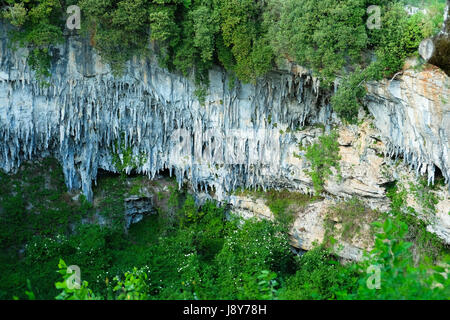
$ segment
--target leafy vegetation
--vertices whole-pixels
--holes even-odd
[[[348,62],[352,63],[359,62],[361,58],[361,51],[365,49],[368,41],[364,21],[366,8],[364,0],[324,0],[320,1],[310,0],[290,0],[288,1],[272,1],[273,20],[278,17],[277,22],[273,24],[270,31],[272,42],[278,56],[282,57],[286,54],[299,64],[312,69],[320,77],[325,85],[334,80],[336,73],[341,71]]]
[[[388,1],[342,0],[338,1],[294,0],[285,1],[273,0],[269,7],[268,16],[270,21],[274,21],[269,30],[271,43],[279,58],[287,57],[304,66],[311,68],[324,86],[328,87],[339,77],[339,89],[331,100],[333,108],[342,118],[352,121],[356,116],[366,92],[365,83],[371,80],[379,80],[384,77],[391,77],[403,68],[405,59],[415,54],[421,41],[437,32],[443,21],[443,11],[446,1],[431,1],[424,3],[428,10],[426,14],[420,11],[409,16],[404,8],[405,1]],[[365,24],[369,17],[365,10],[371,5],[378,5],[381,9],[381,28],[368,29]],[[371,50],[376,55],[374,60],[371,55]]]
[[[124,176],[127,172],[127,170],[131,171],[143,165],[143,162],[145,158],[145,153],[141,153],[137,156],[134,155],[132,147],[130,145],[126,146],[125,138],[125,134],[121,134],[119,139],[114,144],[114,148],[111,148],[112,159],[112,163],[114,166],[117,172]]]
[[[304,254],[299,261],[299,267],[297,272],[287,280],[285,286],[279,291],[280,299],[293,300],[327,300],[336,299],[339,291],[350,292],[354,292],[356,285],[356,281],[359,275],[355,270],[347,266],[341,265],[331,253],[327,249],[322,246],[318,247]]]
[[[0,298],[61,299],[409,299],[440,299],[449,297],[448,259],[445,255],[446,249],[437,237],[426,230],[426,224],[413,209],[406,206],[407,190],[396,184],[387,187],[387,194],[391,198],[392,208],[375,226],[378,230],[374,247],[363,262],[344,265],[322,245],[299,257],[291,251],[286,227],[292,223],[294,210],[316,199],[284,190],[261,193],[276,218],[276,222],[238,219],[211,201],[199,207],[192,196],[170,184],[168,196],[159,191],[157,200],[166,204],[158,208],[158,213],[125,230],[123,201],[127,194],[140,194],[140,180],[135,184],[115,176],[100,177],[95,192],[98,202],[94,205],[67,192],[61,170],[54,159],[46,159],[36,164],[25,164],[16,175],[0,174]],[[325,0],[252,1],[248,0],[80,0],[66,1],[44,0],[6,0],[1,2],[2,17],[18,28],[11,31],[12,44],[29,48],[28,62],[40,81],[50,77],[51,62],[57,57],[53,46],[63,41],[65,7],[77,3],[83,11],[83,32],[117,75],[124,71],[126,61],[136,55],[145,56],[156,53],[161,65],[195,79],[199,100],[204,102],[208,81],[208,72],[214,64],[222,65],[233,78],[254,83],[273,68],[274,60],[288,59],[309,67],[327,89],[340,77],[339,89],[331,100],[334,110],[345,119],[354,119],[365,93],[365,82],[395,76],[402,69],[404,60],[415,53],[421,40],[434,34],[442,22],[443,1]],[[339,146],[336,133],[319,137],[318,142],[304,149],[306,157],[311,163],[311,176],[316,194],[320,194],[334,166],[339,172]],[[363,218],[372,221],[382,218],[378,213],[370,212],[355,199],[336,207],[334,214],[343,222],[339,236],[344,239],[359,232],[359,223]],[[113,162],[118,172],[123,173],[136,167],[141,161],[124,142],[122,135],[113,150]],[[432,213],[438,199],[423,181],[410,189],[422,205]],[[382,10],[382,28],[370,30],[365,27],[368,4],[380,5]],[[65,261],[81,268],[83,281],[79,290],[66,285],[70,275]],[[370,289],[367,284],[370,266],[379,267],[381,283],[380,290]],[[406,2],[428,8],[427,14],[421,12],[408,16],[402,7]]]
[[[418,182],[419,183],[415,185],[411,183],[409,187],[413,194],[415,198],[423,208],[431,214],[434,214],[436,210],[436,206],[440,200],[433,191],[440,185],[440,181],[436,181],[436,182],[433,186],[429,186],[426,177],[420,177]]]
[[[448,299],[449,289],[449,278],[443,275],[448,273],[448,264],[450,261],[448,257],[444,258],[444,266],[433,266],[427,262],[414,267],[412,256],[410,249],[412,243],[403,240],[408,232],[408,226],[404,223],[395,219],[387,218],[384,223],[377,222],[373,225],[382,231],[376,234],[375,246],[362,264],[355,267],[361,274],[367,274],[358,280],[358,288],[351,294],[341,292],[338,296],[344,299],[433,299]],[[372,289],[368,286],[374,273],[368,272],[370,266],[375,266],[379,271],[380,287],[376,290]]]
[[[387,186],[387,195],[391,200],[391,210],[389,214],[408,226],[408,232],[405,237],[405,239],[412,243],[411,250],[416,258],[415,261],[429,259],[436,261],[445,251],[445,247],[439,240],[436,235],[429,232],[426,227],[427,223],[427,216],[420,217],[412,207],[408,207],[406,201],[407,193],[407,189],[403,186],[397,183]],[[429,193],[428,187],[422,185],[421,194],[426,199],[433,199],[432,203],[434,208],[435,195],[424,196]],[[427,202],[422,202],[423,209],[427,210]],[[413,187],[413,193],[417,192]],[[421,181],[426,185],[426,184],[422,179]]]
[[[334,241],[335,238],[349,242],[356,237],[363,238],[365,242],[370,242],[374,235],[372,229],[365,230],[364,227],[380,219],[380,213],[370,209],[365,206],[364,203],[356,198],[352,198],[346,201],[341,202],[331,209],[326,218],[326,226],[327,237],[329,237],[329,241]]]
[[[265,29],[260,18],[264,6],[254,1],[216,0],[212,1],[194,0],[190,1],[170,0],[129,0],[100,2],[91,0],[80,0],[79,4],[86,17],[84,28],[90,35],[93,43],[100,52],[105,61],[111,64],[118,75],[123,69],[124,63],[134,55],[148,55],[148,40],[155,44],[154,49],[162,65],[172,70],[177,70],[187,76],[193,73],[198,87],[198,95],[201,99],[209,82],[208,71],[215,64],[220,64],[244,81],[253,81],[272,68],[272,49],[264,39]]]
[[[339,166],[340,155],[339,154],[339,144],[337,141],[337,133],[335,132],[330,133],[332,134],[320,136],[317,143],[315,143],[307,147],[305,157],[311,164],[311,170],[307,172],[311,177],[316,194],[320,194],[322,192],[325,181],[332,173],[331,168],[333,167],[340,171]]]
[[[12,30],[11,37],[12,42],[22,47],[28,47],[30,51],[28,58],[28,62],[32,69],[36,71],[36,75],[38,79],[43,80],[50,75],[49,71],[51,62],[51,46],[63,42],[63,36],[64,20],[61,19],[63,9],[61,1],[53,0],[45,0],[41,1],[31,0],[22,1],[10,0],[6,0],[1,3],[2,7],[9,5],[3,13],[3,17],[12,23],[12,25],[20,29]]]
[[[61,170],[51,158],[32,165],[26,163],[15,176],[2,174],[0,188],[1,231],[0,265],[1,269],[0,298],[83,300],[103,299],[114,300],[158,299],[435,299],[448,298],[448,280],[440,274],[448,274],[444,248],[411,221],[405,222],[399,210],[404,206],[404,193],[398,191],[399,186],[391,186],[388,191],[395,205],[384,223],[375,225],[382,229],[377,235],[374,248],[361,263],[343,264],[323,245],[300,256],[291,251],[285,225],[279,222],[248,220],[244,221],[234,216],[212,202],[207,202],[200,207],[196,205],[193,197],[170,184],[169,193],[158,197],[158,214],[147,217],[124,233],[123,210],[123,198],[137,183],[143,185],[147,183],[140,178],[121,178],[117,176],[100,176],[95,192],[98,204],[94,206],[87,204],[84,199],[74,200],[70,217],[61,219],[66,214],[64,210],[46,212],[48,206],[66,206],[53,201],[65,196]],[[282,199],[291,205],[304,205],[312,199],[285,191],[272,191],[265,195],[273,210],[287,210],[277,200]],[[367,267],[374,265],[381,266],[381,290],[369,290]],[[349,220],[363,218],[360,204],[354,201],[339,209],[356,213],[343,215]],[[74,264],[80,267],[82,280],[78,289],[70,286],[72,274],[66,266]],[[415,247],[423,251],[421,259],[414,261]],[[43,192],[61,185],[58,197],[51,192]],[[100,225],[97,215],[102,216],[107,220]],[[40,209],[34,218],[31,207]],[[147,182],[161,189],[156,182]],[[13,237],[9,230],[14,230],[17,234]],[[81,218],[72,220],[77,213]],[[351,228],[347,233],[357,232]]]

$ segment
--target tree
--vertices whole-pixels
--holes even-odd
[[[35,72],[36,77],[44,83],[45,78],[50,76],[51,57],[50,52],[51,45],[59,43],[63,41],[62,33],[64,22],[60,19],[62,11],[61,2],[57,0],[8,0],[9,6],[3,14],[3,18],[20,29],[13,29],[10,35],[12,42],[18,44],[22,47],[29,47],[28,63]]]
[[[272,13],[267,15],[266,19],[273,21],[269,30],[272,45],[280,58],[286,54],[299,64],[310,68],[319,76],[324,84],[329,84],[334,80],[336,73],[342,73],[346,64],[360,61],[361,51],[366,47],[368,39],[363,18],[365,14],[365,1],[361,0],[291,0],[285,1],[273,0],[271,7]]]

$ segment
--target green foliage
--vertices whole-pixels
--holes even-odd
[[[2,198],[2,202],[3,212],[0,216],[0,235],[1,233],[0,243],[2,248],[6,248],[15,243],[19,243],[23,241],[26,236],[19,228],[22,226],[26,225],[25,202],[23,198],[22,193],[20,189],[16,187],[15,191],[16,195],[9,197]]]
[[[202,217],[202,212],[197,211],[197,208],[195,204],[195,200],[193,196],[192,195],[188,195],[182,207],[182,218],[185,218],[181,221],[185,220],[188,222],[194,223],[199,221]]]
[[[311,169],[308,173],[312,179],[316,194],[320,194],[323,190],[323,186],[326,179],[332,174],[331,167],[335,167],[339,172],[339,165],[338,161],[341,159],[339,153],[339,144],[337,141],[338,134],[334,132],[328,135],[319,136],[319,142],[307,147],[305,156],[311,163]]]
[[[270,270],[278,275],[288,274],[293,271],[294,264],[293,257],[290,253],[287,234],[282,232],[282,228],[267,221],[246,220],[239,228],[232,228],[225,237],[225,241],[222,249],[216,257],[218,272],[218,283],[220,284],[219,299],[263,299],[267,291],[259,292],[258,280],[259,270]]]
[[[410,189],[414,195],[416,200],[418,201],[424,210],[431,214],[434,214],[436,210],[435,206],[439,203],[439,199],[428,184],[427,179],[421,176],[417,184],[410,183]]]
[[[350,292],[354,290],[358,276],[351,268],[342,265],[337,262],[335,257],[324,248],[320,246],[303,255],[299,260],[298,270],[294,275],[287,279],[285,286],[280,292],[280,299],[293,300],[305,300],[318,299],[322,300],[335,299],[339,291]]]
[[[383,13],[383,24],[382,28],[372,30],[371,39],[371,45],[376,47],[377,67],[374,71],[373,78],[378,79],[390,76],[402,69],[405,59],[415,53],[420,43],[425,38],[424,29],[426,18],[422,13],[418,13],[412,16],[406,14],[402,4],[396,4],[386,7]]]
[[[12,32],[12,41],[30,49],[28,60],[37,77],[46,85],[45,78],[49,77],[52,58],[51,46],[63,41],[64,15],[65,6],[76,4],[80,5],[83,15],[82,24],[83,34],[90,38],[90,42],[99,52],[103,60],[111,66],[114,74],[119,75],[123,72],[127,61],[134,57],[148,57],[154,53],[162,66],[187,76],[193,76],[196,86],[195,94],[201,104],[205,104],[210,70],[214,64],[219,64],[229,72],[231,89],[235,84],[235,79],[253,83],[273,69],[273,62],[276,57],[281,63],[286,58],[311,69],[320,79],[322,86],[329,88],[337,76],[342,79],[339,89],[331,101],[334,110],[342,117],[348,120],[354,120],[366,92],[364,82],[392,76],[402,69],[405,59],[415,53],[421,40],[436,33],[442,25],[445,0],[420,1],[382,0],[290,0],[286,1],[222,0],[74,0],[61,2],[54,0],[7,0],[6,4],[12,5],[1,15],[19,29]],[[370,30],[366,28],[367,13],[366,8],[370,5],[381,5],[382,28]],[[409,17],[403,7],[405,3],[419,4],[427,9],[427,14],[420,12]],[[375,62],[370,56],[369,52],[375,53]]]
[[[108,297],[109,299],[120,300],[145,300],[149,298],[147,281],[148,277],[148,269],[144,268],[138,269],[133,267],[133,271],[123,273],[123,281],[118,275],[114,279],[115,285],[112,291],[113,295]],[[94,294],[93,290],[89,288],[89,283],[86,281],[82,281],[79,288],[75,288],[73,280],[74,273],[70,272],[64,260],[60,259],[58,266],[59,268],[59,272],[63,278],[61,282],[56,282],[55,287],[61,292],[54,298],[57,300],[99,300],[104,298],[102,296]],[[71,282],[72,286],[67,286]]]
[[[408,233],[405,239],[413,244],[411,249],[413,253],[413,258],[416,263],[425,261],[430,258],[434,262],[439,261],[446,252],[446,248],[445,246],[436,234],[432,233],[427,230],[427,222],[418,218],[415,212],[410,208],[410,213],[400,216],[399,219],[403,222],[408,225]]]
[[[276,273],[268,271],[269,270],[264,270],[260,272],[262,273],[258,276],[259,283],[258,281],[259,289],[259,291],[263,294],[261,299],[268,300],[273,300],[277,296],[277,292],[278,292],[276,288],[278,284],[279,283],[275,280],[277,276]]]
[[[428,264],[422,264],[417,267],[413,266],[412,254],[409,249],[413,244],[403,240],[408,231],[408,226],[404,223],[398,220],[394,220],[387,218],[383,224],[379,223],[375,223],[375,227],[383,230],[376,235],[375,247],[360,266],[360,272],[367,275],[360,277],[358,289],[355,294],[347,296],[345,298],[370,299],[379,299],[383,300],[388,299],[448,299],[449,288],[444,285],[449,282],[439,273],[443,272],[448,274],[443,267],[433,267]],[[380,279],[381,281],[379,289],[371,289],[367,284],[371,279],[368,277],[372,274],[365,272],[369,266],[377,266],[380,270]]]
[[[414,227],[414,222],[407,221],[411,230],[405,229],[406,222],[386,222],[367,261],[358,264],[344,265],[337,262],[335,257],[321,246],[299,257],[292,253],[289,243],[289,236],[283,224],[252,219],[244,221],[226,212],[226,206],[220,208],[213,202],[206,202],[200,207],[195,206],[194,198],[180,191],[172,184],[173,206],[159,209],[157,215],[148,216],[125,232],[123,228],[123,197],[133,186],[117,176],[100,176],[95,191],[97,202],[93,207],[82,200],[74,206],[75,213],[81,211],[90,224],[78,224],[71,220],[59,219],[63,213],[54,213],[47,221],[42,207],[37,207],[38,202],[51,206],[52,192],[44,191],[64,182],[53,161],[47,159],[40,170],[48,172],[49,177],[40,177],[36,166],[21,168],[16,176],[0,175],[0,218],[5,212],[5,200],[18,195],[12,185],[20,186],[22,206],[15,213],[24,213],[26,220],[5,220],[5,230],[9,228],[22,232],[23,237],[10,238],[8,246],[0,249],[0,266],[2,270],[0,285],[0,297],[7,300],[16,297],[20,299],[105,299],[109,300],[140,299],[343,299],[351,298],[400,299],[418,298],[423,299],[447,298],[449,286],[446,269],[427,262],[425,258],[416,261],[412,260],[414,245],[406,244],[405,238],[416,237],[423,245],[423,253],[442,265],[448,260],[441,253],[434,255],[432,248],[438,245],[433,238]],[[268,203],[276,203],[272,208],[284,209],[278,199],[300,206],[305,205],[311,199],[286,191],[272,191],[266,196]],[[368,279],[367,266],[373,264],[382,265],[381,291],[373,292],[363,286]],[[28,221],[30,203],[40,210],[38,225],[47,224],[48,232],[25,228],[16,225]],[[67,284],[73,274],[68,272],[65,260],[80,267],[82,280],[80,289],[70,289]],[[360,204],[352,203],[341,208],[341,214],[351,220],[365,219]],[[401,186],[390,186],[391,198],[399,198],[394,209],[401,218],[404,202],[398,190]],[[107,218],[103,226],[93,224],[93,210]],[[13,204],[9,204],[8,211],[13,212]],[[347,233],[354,232],[351,226]],[[59,264],[59,273],[54,271]]]
[[[124,280],[122,280],[117,275],[114,279],[117,283],[113,290],[116,292],[116,300],[147,300],[149,297],[148,290],[149,292],[149,287],[147,282],[148,276],[147,270],[143,268],[138,270],[135,266],[131,272],[126,272],[124,275]]]
[[[89,35],[91,42],[100,53],[103,60],[107,63],[111,65],[114,74],[118,75],[123,72],[125,62],[131,59],[133,55],[141,54],[145,56],[147,43],[145,40],[149,38],[148,22],[148,16],[145,6],[148,2],[144,0],[106,0],[102,1],[90,0],[80,0],[78,3],[83,13],[82,27],[84,32]]]
[[[54,299],[59,300],[96,300],[97,298],[90,288],[89,290],[87,281],[83,281],[80,288],[69,288],[68,284],[69,280],[74,274],[69,272],[68,268],[64,260],[60,259],[58,266],[59,268],[58,272],[62,275],[63,279],[61,282],[56,282],[55,287],[62,292]]]
[[[287,1],[273,0],[271,4],[272,14],[268,15],[268,24],[275,19],[276,23],[272,23],[269,32],[272,45],[277,53],[281,58],[285,53],[299,64],[311,68],[321,79],[323,84],[329,84],[334,80],[336,73],[341,73],[348,62],[359,62],[362,50],[366,48],[368,38],[366,33],[364,19],[366,8],[364,0],[323,0],[319,1],[313,0],[291,0]]]
[[[399,185],[395,182],[388,185],[387,184],[386,191],[386,196],[391,199],[392,212],[394,212],[394,214],[399,214],[401,211],[406,202],[406,198],[407,192],[405,189],[399,190]]]
[[[168,188],[170,192],[170,193],[168,201],[168,208],[172,211],[177,211],[180,204],[180,198],[181,198],[180,194],[180,190],[179,190],[177,185],[175,184],[176,185],[172,185]]]
[[[366,72],[359,69],[350,74],[342,80],[336,93],[332,96],[331,101],[331,105],[333,106],[333,110],[342,118],[350,122],[353,122],[357,115],[360,107],[362,104],[362,100],[365,96],[367,92],[364,86],[366,79]]]
[[[235,65],[233,68],[238,78],[246,82],[254,81],[259,77],[268,72],[272,67],[273,53],[267,37],[267,26],[262,21],[262,16],[264,7],[262,3],[251,0],[221,0],[214,1],[217,5],[221,20],[220,27],[224,45],[229,48],[235,61]],[[222,62],[225,67],[230,64],[226,54],[218,57],[224,59]]]
[[[36,74],[37,79],[44,82],[45,78],[50,76],[49,72],[51,59],[50,51],[50,47],[55,44],[62,42],[63,38],[62,29],[65,21],[61,19],[61,12],[63,12],[60,1],[54,0],[6,0],[10,7],[3,13],[3,17],[13,25],[19,28],[11,32],[11,38],[12,42],[22,47],[27,47],[29,50],[28,62]]]
[[[194,95],[196,96],[198,100],[201,105],[205,105],[207,93],[206,89],[201,83],[198,88],[194,91]]]
[[[369,241],[373,236],[371,230],[364,230],[363,226],[372,223],[379,219],[380,213],[372,210],[366,207],[363,202],[356,198],[352,198],[346,201],[336,204],[328,213],[326,219],[326,226],[327,237],[337,238],[344,241],[349,242],[355,237],[364,235],[364,240]],[[336,221],[340,224],[340,228],[336,229]]]
[[[372,80],[379,80],[385,77],[391,77],[403,68],[406,58],[417,54],[417,50],[419,45],[422,40],[435,34],[439,29],[443,20],[443,13],[444,3],[439,3],[429,4],[427,14],[420,12],[409,17],[405,10],[402,3],[397,1],[386,1],[380,3],[382,16],[382,25],[380,29],[367,30],[368,38],[367,48],[375,51],[376,60],[370,63],[366,68],[362,70],[358,67],[352,72],[344,76],[338,90],[332,98],[331,103],[335,111],[346,120],[351,121],[355,118],[361,105],[361,100],[366,96],[365,82]]]
[[[119,76],[124,71],[125,63],[134,56],[150,56],[149,43],[157,55],[162,66],[179,71],[187,76],[193,72],[197,86],[209,85],[208,70],[216,63],[220,63],[229,71],[245,82],[254,81],[271,69],[273,57],[272,50],[266,37],[267,29],[262,20],[264,4],[253,1],[242,1],[228,0],[224,1],[138,0],[80,0],[64,3],[67,5],[75,3],[79,5],[83,14],[82,24],[83,34],[89,37],[91,43],[99,52],[103,60],[111,66],[114,74]],[[20,1],[8,0],[14,5],[2,15],[19,29],[13,40],[31,48],[30,64],[40,77],[49,77],[50,58],[49,47],[61,41],[64,24],[61,14],[65,10],[57,0],[35,1]],[[205,98],[201,87],[197,93],[201,101]]]
[[[395,217],[400,221],[408,226],[408,232],[405,238],[408,241],[412,243],[412,253],[413,251],[415,261],[423,262],[429,258],[434,261],[439,260],[445,251],[445,247],[435,234],[430,233],[427,229],[427,225],[429,224],[427,216],[420,218],[414,209],[406,206],[407,189],[397,183],[393,183],[386,188],[386,196],[391,199],[391,210],[389,214]],[[425,180],[426,179],[420,179],[423,193],[428,194],[424,189],[429,189]],[[435,196],[425,196],[425,199],[431,200],[434,209]],[[414,195],[420,188],[417,191],[418,186],[412,189]]]
[[[19,247],[36,235],[64,234],[67,230],[69,223],[75,223],[80,220],[79,207],[66,193],[66,188],[61,168],[54,159],[46,159],[40,162],[24,164],[16,174],[11,176],[0,175],[0,208],[3,208],[3,212],[0,216],[0,249]]]
[[[134,155],[132,146],[126,146],[125,137],[125,133],[121,133],[120,137],[114,144],[114,148],[111,148],[112,162],[117,171],[117,172],[121,173],[123,178],[127,170],[134,170],[143,165],[146,156],[144,153],[140,153],[138,156]]]

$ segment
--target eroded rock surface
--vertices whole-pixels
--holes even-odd
[[[145,216],[158,213],[153,205],[152,197],[142,196],[132,196],[124,199],[124,204],[125,208],[124,212],[125,218],[125,227],[129,228],[131,224],[139,223]]]
[[[434,180],[435,174],[435,165],[439,168],[448,183],[450,175],[450,79],[441,69],[428,65],[423,71],[405,70],[402,75],[391,81],[387,80],[368,85],[367,107],[375,119],[374,124],[380,130],[383,140],[387,142],[386,155],[391,156],[402,156],[408,164],[412,166],[418,174],[428,173],[428,179],[431,184]]]
[[[231,190],[237,185],[270,187],[276,184],[276,176],[290,183],[284,163],[284,157],[291,154],[289,137],[280,138],[278,124],[294,129],[309,123],[326,122],[331,116],[331,109],[320,94],[313,79],[309,75],[298,76],[286,73],[274,73],[254,86],[239,84],[230,90],[227,75],[218,68],[210,71],[211,83],[205,105],[201,105],[194,93],[196,88],[190,80],[158,67],[156,63],[146,59],[136,59],[128,63],[124,76],[115,79],[88,44],[75,37],[69,38],[64,46],[57,47],[59,58],[53,65],[48,87],[40,87],[26,63],[24,50],[13,52],[8,49],[5,26],[1,31],[0,52],[0,168],[8,172],[16,169],[23,161],[39,155],[50,154],[61,160],[68,189],[82,189],[88,199],[92,199],[92,183],[99,169],[115,172],[114,157],[116,146],[123,146],[119,153],[130,150],[132,163],[125,163],[125,172],[135,171],[153,177],[161,170],[168,169],[176,175],[180,186],[185,178],[191,182],[195,190],[215,188],[219,195]],[[202,161],[213,153],[221,159],[212,163]],[[203,148],[213,140],[221,142],[214,148]],[[182,140],[191,147],[180,150],[178,140]],[[216,176],[209,168],[217,165],[221,168]],[[181,129],[186,134],[180,138],[173,134]]]
[[[134,59],[128,63],[124,75],[115,78],[87,42],[77,37],[69,37],[64,44],[54,50],[59,59],[54,61],[48,86],[40,86],[26,63],[26,52],[23,48],[14,53],[8,48],[7,27],[0,24],[0,169],[11,173],[25,160],[52,155],[61,161],[68,189],[82,189],[87,198],[92,200],[92,185],[99,169],[118,172],[117,158],[126,174],[132,171],[154,178],[163,170],[168,170],[177,177],[179,185],[188,182],[196,193],[213,189],[218,201],[229,200],[230,194],[236,187],[272,189],[285,188],[306,193],[313,193],[312,181],[306,173],[310,166],[298,146],[313,143],[324,130],[313,125],[322,124],[328,133],[333,125],[339,128],[341,179],[336,172],[325,184],[326,195],[332,199],[359,197],[372,209],[386,210],[390,207],[383,185],[397,179],[396,174],[386,164],[392,162],[388,157],[403,156],[406,164],[420,174],[428,173],[428,181],[432,183],[438,167],[448,183],[450,172],[449,142],[450,132],[449,77],[437,68],[429,67],[421,71],[408,70],[393,80],[370,84],[367,106],[374,119],[372,127],[369,121],[357,126],[344,127],[333,113],[328,101],[328,94],[320,91],[318,82],[304,69],[297,66],[274,72],[254,85],[237,83],[232,89],[229,85],[229,76],[218,67],[210,71],[210,84],[204,105],[198,102],[193,81],[161,68],[151,59]],[[302,236],[305,249],[315,239],[320,239],[321,232],[314,222],[319,209],[312,208],[309,215],[297,220],[298,230],[304,228],[311,236]],[[434,229],[442,238],[450,239],[446,219],[442,212],[449,203],[443,202]],[[241,200],[241,208],[255,206]],[[269,215],[266,209],[257,209],[263,216]],[[402,171],[408,171],[408,166],[403,164]],[[181,131],[185,135],[173,135]]]
[[[407,191],[406,206],[416,209],[419,219],[426,221],[428,231],[434,233],[450,246],[450,198],[446,187],[442,186],[433,191],[433,195],[438,199],[435,209],[431,210],[421,202],[421,198],[410,188],[419,184],[420,176],[416,176],[414,170],[400,160],[390,159],[383,156],[386,146],[381,140],[381,134],[373,125],[371,120],[366,120],[358,125],[342,126],[338,129],[341,159],[339,164],[340,172],[336,172],[325,183],[325,197],[321,200],[313,200],[305,206],[291,206],[287,209],[292,211],[295,217],[290,232],[292,246],[307,251],[325,240],[330,223],[338,232],[332,236],[337,240],[335,248],[337,254],[344,259],[361,260],[364,250],[372,249],[374,237],[370,226],[382,212],[388,212],[391,208],[390,200],[386,195],[386,185],[395,181]],[[262,192],[230,194],[226,199],[234,213],[246,219],[255,217],[261,219],[276,220]],[[292,169],[292,177],[301,187],[302,192],[312,193],[312,183],[310,178],[305,172],[311,167],[304,157],[286,157],[286,164]],[[349,228],[349,221],[345,222],[338,214],[334,213],[336,207],[353,198],[359,199],[368,208],[356,217],[351,217],[351,223],[358,226],[350,235],[341,228]],[[306,139],[310,145],[322,134],[322,129],[308,129],[293,133],[298,144]],[[212,197],[203,193],[201,198],[205,200]],[[299,192],[299,189],[289,189],[293,192]],[[292,154],[299,154],[298,148]],[[343,231],[344,235],[339,235],[339,230]],[[341,209],[345,212],[346,208]]]

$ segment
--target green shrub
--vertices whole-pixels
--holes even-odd
[[[14,26],[20,28],[11,32],[11,39],[13,43],[23,47],[28,47],[30,51],[28,58],[29,64],[36,73],[36,77],[43,82],[50,74],[49,72],[51,59],[50,52],[50,47],[55,44],[63,42],[63,32],[64,20],[60,18],[63,11],[60,1],[54,0],[33,1],[23,0],[8,0],[7,3],[11,5],[3,14],[3,18],[11,22]]]
[[[331,133],[332,134],[320,136],[318,142],[306,148],[305,158],[311,163],[311,169],[308,173],[312,180],[315,191],[317,195],[321,193],[326,179],[332,174],[331,167],[335,167],[339,170],[339,161],[341,158],[339,154],[339,144],[337,141],[338,134],[335,132]]]
[[[217,256],[218,278],[218,283],[220,286],[220,299],[256,299],[261,297],[258,285],[257,277],[260,270],[269,270],[279,275],[292,273],[292,269],[295,265],[289,247],[287,235],[283,233],[279,226],[267,221],[262,221],[246,220],[240,228],[232,229],[225,238],[225,242],[222,249]]]
[[[404,223],[398,220],[394,220],[387,218],[383,224],[377,223],[374,225],[381,230],[376,236],[375,246],[363,263],[359,265],[361,275],[358,288],[355,294],[348,295],[344,295],[345,298],[358,299],[375,299],[384,300],[393,299],[397,300],[402,299],[448,299],[449,293],[448,276],[446,280],[441,274],[443,272],[448,275],[444,268],[433,266],[429,264],[422,264],[415,268],[414,266],[411,253],[409,249],[413,244],[403,240],[408,231],[408,226]],[[380,271],[380,285],[378,289],[369,287],[368,284],[371,280],[372,273],[366,272],[369,266],[376,266]],[[440,286],[434,285],[440,283]]]
[[[272,14],[268,16],[269,21],[277,21],[272,23],[269,31],[271,42],[278,56],[283,57],[285,53],[299,64],[312,69],[321,79],[323,84],[329,84],[334,80],[336,73],[341,73],[348,60],[352,62],[360,62],[361,52],[365,47],[368,41],[363,18],[364,18],[366,9],[364,0],[323,0],[319,1],[313,0],[291,0],[287,1],[273,0],[271,4]]]
[[[362,100],[365,96],[367,92],[363,84],[366,82],[366,72],[358,69],[346,77],[345,77],[340,84],[338,89],[331,99],[331,104],[335,112],[342,118],[350,122],[354,122],[354,118],[355,119],[362,104]]]
[[[322,300],[336,299],[337,295],[339,291],[352,292],[356,286],[357,274],[352,269],[342,265],[324,248],[319,246],[303,255],[299,260],[298,270],[294,275],[287,279],[286,283],[280,293],[279,299],[294,300],[309,300],[313,299]]]
[[[5,200],[17,195],[11,186],[20,186],[26,216],[28,219],[28,201],[41,211],[34,222],[40,225],[43,220],[48,230],[20,228],[16,220],[3,220],[9,228],[22,232],[24,241],[11,238],[12,247],[0,249],[0,298],[39,299],[186,299],[388,299],[434,299],[448,297],[449,282],[440,273],[449,273],[433,264],[424,257],[429,255],[434,262],[446,262],[445,253],[447,249],[439,245],[437,238],[427,233],[425,226],[403,216],[405,200],[400,186],[392,185],[387,190],[394,203],[391,215],[397,215],[400,221],[386,222],[383,230],[377,237],[375,248],[364,262],[356,264],[340,264],[332,254],[320,247],[298,257],[292,252],[285,226],[277,222],[251,220],[243,221],[213,202],[208,202],[197,208],[193,197],[180,192],[173,185],[174,207],[166,209],[176,211],[180,219],[175,219],[161,208],[158,214],[146,217],[140,222],[130,227],[127,233],[113,223],[102,226],[86,224],[77,226],[74,219],[59,219],[58,213],[65,217],[66,211],[53,211],[45,215],[45,205],[60,205],[59,196],[51,199],[53,187],[63,185],[60,168],[50,159],[35,165],[23,166],[16,175],[1,175],[0,193],[1,217],[5,212]],[[97,197],[106,195],[115,199],[103,200],[94,207],[114,211],[108,219],[123,219],[123,195],[133,184],[126,189],[127,182],[116,175],[99,177],[95,193]],[[308,204],[309,197],[286,191],[269,191],[265,197],[274,210],[287,210],[280,200],[300,206]],[[355,201],[338,208],[348,224],[365,218],[360,204]],[[371,264],[381,265],[381,291],[372,292],[366,286],[369,275],[366,271]],[[81,268],[82,285],[81,289],[68,289],[66,280],[71,276],[64,261]],[[70,214],[84,210],[83,217],[94,209],[90,204],[76,204]],[[415,241],[424,258],[414,261]],[[35,173],[39,170],[50,173],[44,176]],[[354,234],[354,225],[346,232]],[[10,203],[9,210],[14,213],[14,206]],[[59,264],[59,274],[54,271]],[[25,251],[18,252],[26,244]],[[443,289],[434,288],[435,283]],[[406,223],[411,227],[405,230]]]

